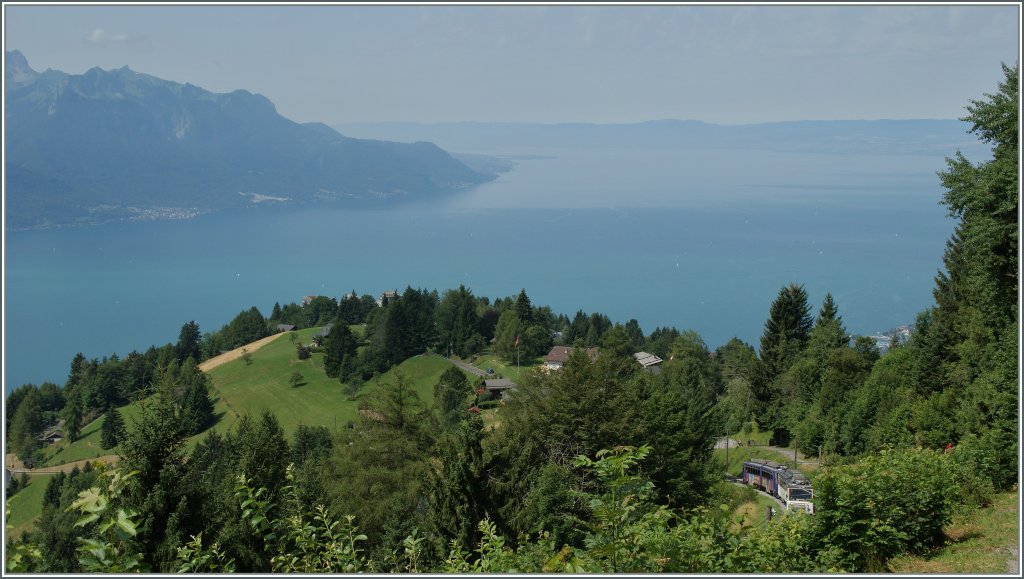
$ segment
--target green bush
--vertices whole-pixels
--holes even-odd
[[[889,558],[900,553],[921,553],[941,540],[943,526],[949,522],[959,491],[950,461],[941,453],[928,450],[884,450],[878,454],[866,457],[862,462],[829,469],[816,480],[815,511],[816,534],[820,543],[834,547],[840,552],[839,566],[851,571],[880,572]]]

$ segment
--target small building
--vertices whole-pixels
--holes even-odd
[[[62,441],[65,435],[61,429],[61,425],[51,427],[46,430],[39,436],[38,440],[45,443],[52,444]]]
[[[506,391],[517,388],[517,385],[508,379],[501,378],[499,379],[490,379],[484,380],[484,388],[496,398],[501,398]]]
[[[545,368],[548,370],[556,370],[560,369],[573,351],[573,347],[561,346],[554,346],[549,352],[545,359]],[[587,354],[592,361],[597,357],[599,349],[595,347],[586,349]]]
[[[397,289],[395,290],[390,290],[383,292],[377,301],[378,306],[382,307],[386,304],[397,299],[398,295]]]
[[[284,324],[278,324],[277,327],[278,332],[289,332],[295,329],[296,325]]]
[[[321,346],[324,338],[328,335],[333,327],[333,323],[329,323],[312,336],[312,341],[316,346]]]
[[[638,352],[632,355],[646,372],[654,374],[660,373],[661,369],[660,365],[663,360],[655,355],[647,352]]]

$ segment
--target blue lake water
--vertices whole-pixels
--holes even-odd
[[[294,207],[266,206],[183,221],[123,223],[84,228],[7,233],[5,250],[4,391],[28,382],[64,381],[76,351],[93,358],[176,341],[182,323],[194,318],[203,330],[217,329],[242,310],[255,305],[268,315],[274,302],[288,303],[310,294],[338,296],[354,289],[361,294],[411,286],[441,290],[465,284],[477,295],[506,296],[525,288],[533,301],[571,316],[578,310],[601,311],[620,323],[635,317],[646,332],[667,325],[697,330],[712,349],[735,336],[756,345],[772,299],[790,281],[805,284],[816,311],[826,291],[832,292],[849,331],[867,335],[907,323],[932,303],[931,289],[953,221],[946,217],[936,172],[944,167],[942,156],[820,155],[751,151],[535,150],[513,152],[532,155],[495,181],[467,191],[387,209],[349,209],[342,205]]]

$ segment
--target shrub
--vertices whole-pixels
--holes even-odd
[[[816,480],[815,511],[816,534],[821,544],[835,547],[841,554],[839,564],[848,571],[883,571],[885,562],[893,556],[904,552],[921,553],[941,540],[943,526],[949,522],[958,491],[949,461],[939,452],[927,450],[883,450],[879,454],[869,456],[859,463],[835,467],[825,472]]]

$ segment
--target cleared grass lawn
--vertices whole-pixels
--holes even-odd
[[[49,481],[53,474],[30,475],[28,486],[18,491],[9,501],[9,509],[6,514],[8,518],[6,522],[11,524],[13,530],[6,536],[18,538],[24,532],[32,529],[36,521],[41,514],[43,497]]]
[[[1018,491],[997,494],[992,505],[969,514],[956,517],[944,530],[948,542],[931,554],[919,557],[905,556],[895,558],[888,563],[891,572],[904,574],[931,573],[951,574],[956,573],[997,573],[1002,574],[1011,572],[1010,561],[1016,559],[1019,574],[1019,561]]]
[[[376,386],[377,380],[381,383],[397,380],[396,372],[400,372],[411,381],[415,390],[423,403],[429,407],[433,405],[433,397],[434,387],[439,381],[441,375],[452,365],[445,359],[436,355],[421,355],[409,359],[375,379],[366,382],[359,394],[363,396],[372,391]],[[463,372],[471,382],[475,377]]]
[[[252,354],[250,365],[239,359],[210,370],[209,375],[230,416],[252,415],[257,416],[265,409],[273,411],[285,432],[291,434],[300,424],[339,427],[358,418],[358,401],[349,400],[344,387],[338,380],[327,377],[323,369],[323,354],[315,354],[307,360],[298,360],[294,345],[289,338],[277,339]],[[424,404],[432,405],[433,389],[440,376],[449,366],[448,361],[436,356],[417,356],[406,361],[377,378],[366,382],[357,393],[360,398],[375,390],[377,383],[395,379],[395,371],[401,371],[410,380]],[[296,342],[309,343],[317,328],[298,330]],[[297,387],[290,386],[292,373],[300,373],[303,383]]]
[[[539,366],[543,363],[543,357],[531,358],[522,357],[518,369],[514,362],[509,364],[502,358],[486,350],[484,353],[476,355],[475,359],[472,357],[465,361],[485,371],[489,368],[493,368],[495,376],[500,375],[515,382],[519,380],[521,375],[530,370]]]

